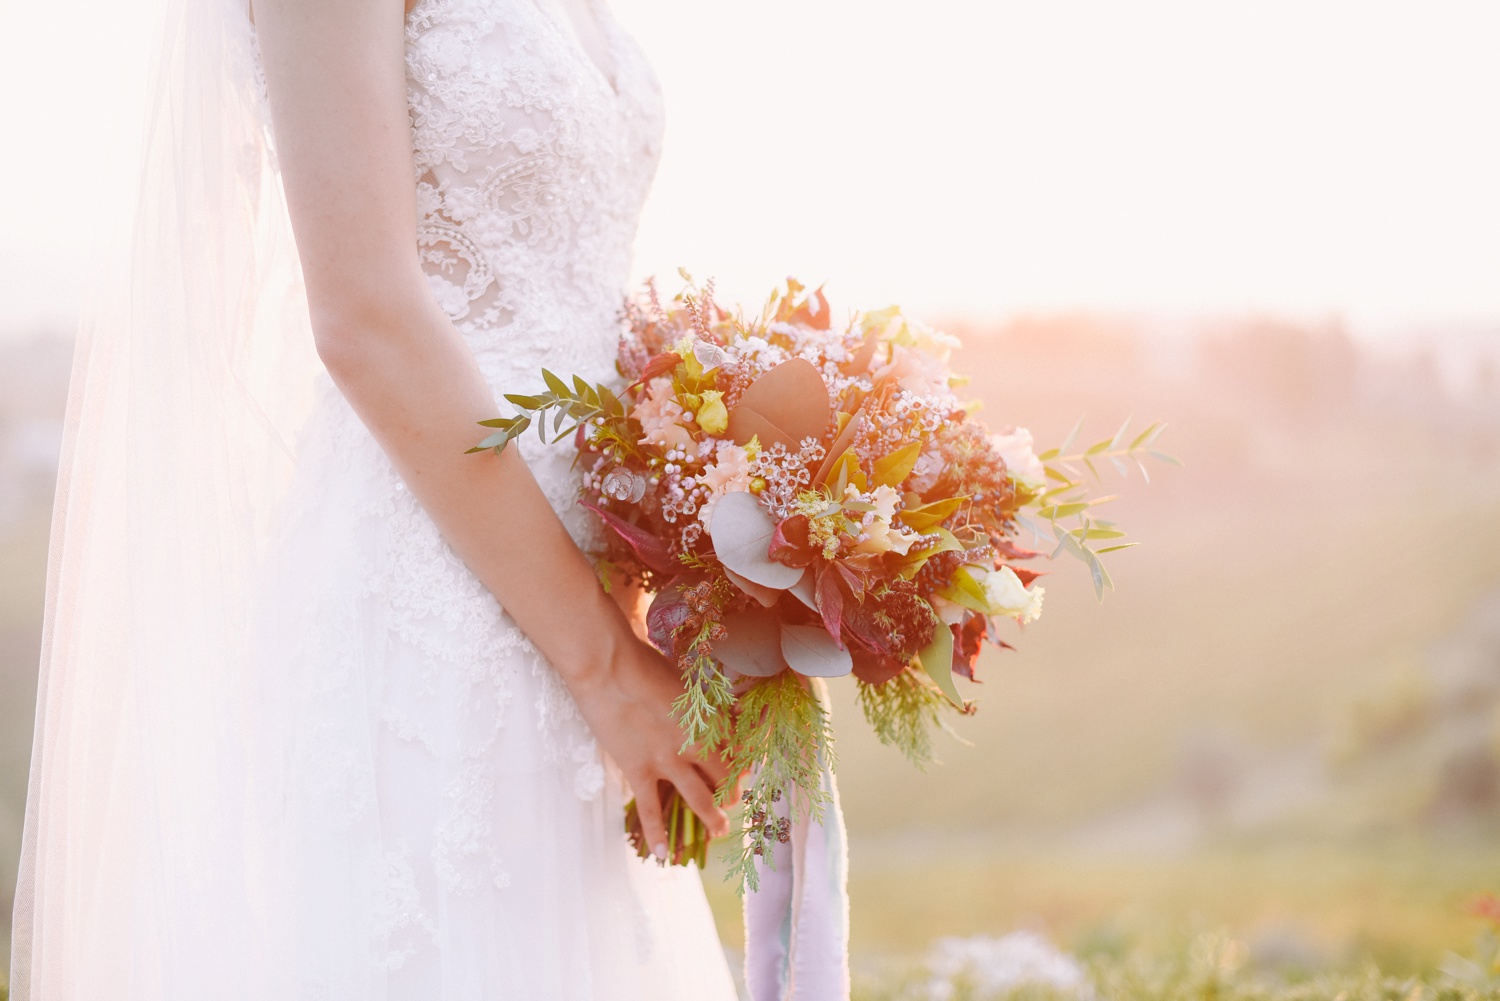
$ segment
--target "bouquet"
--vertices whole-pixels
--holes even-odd
[[[482,422],[495,431],[473,450],[496,449],[532,428],[555,441],[574,435],[582,471],[582,500],[609,529],[600,571],[642,584],[653,597],[646,620],[650,639],[682,671],[683,691],[674,708],[689,743],[729,748],[732,773],[753,776],[742,796],[742,837],[730,857],[732,873],[754,889],[757,857],[772,865],[776,846],[788,841],[788,809],[819,817],[828,797],[819,780],[834,751],[819,680],[852,676],[863,712],[878,737],[920,764],[931,758],[931,733],[943,710],[974,712],[955,684],[956,674],[972,680],[983,644],[1009,646],[999,629],[1006,618],[1030,623],[1042,613],[1043,590],[1022,538],[1042,539],[1088,564],[1097,593],[1112,586],[1100,556],[1130,545],[1113,523],[1096,517],[1082,470],[1108,460],[1119,468],[1153,454],[1161,423],[1127,439],[1127,429],[1076,454],[1067,454],[1078,429],[1062,447],[1037,455],[1024,428],[991,433],[954,391],[963,381],[949,369],[956,340],[891,308],[857,315],[835,326],[825,295],[789,279],[753,319],[726,311],[688,279],[688,289],[664,305],[653,283],[627,304],[618,360],[621,390],[543,371],[546,393],[506,395],[517,414]],[[665,804],[671,862],[704,861],[708,836],[675,792]],[[632,801],[626,825],[641,856],[648,854]]]

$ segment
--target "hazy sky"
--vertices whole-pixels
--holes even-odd
[[[615,8],[653,58],[667,94],[669,122],[665,156],[640,237],[639,270],[671,274],[679,264],[720,279],[733,295],[755,296],[788,272],[828,284],[842,301],[870,306],[893,300],[934,315],[1073,308],[1184,311],[1340,312],[1371,328],[1421,316],[1500,317],[1500,3],[1413,2],[1013,2],[998,0],[758,0],[742,3],[615,0]],[[0,1],[0,75],[11,129],[0,176],[0,327],[72,315],[99,189],[101,137],[134,115],[128,104],[145,33],[141,5],[99,0]]]

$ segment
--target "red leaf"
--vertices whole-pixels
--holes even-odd
[[[987,629],[986,617],[979,615],[969,615],[961,626],[954,631],[955,639],[953,650],[953,671],[977,682],[975,670]]]
[[[849,566],[846,561],[838,561],[831,564],[837,570],[851,594],[857,602],[863,602],[867,587],[866,580],[858,570]]]
[[[647,363],[643,370],[639,379],[628,388],[633,389],[646,383],[659,376],[671,373],[683,359],[677,354],[673,352],[663,352],[652,357]]]
[[[905,663],[896,658],[869,651],[860,646],[851,644],[850,649],[854,661],[853,674],[863,682],[873,685],[881,685],[895,677],[905,669]]]
[[[657,573],[670,575],[680,570],[682,566],[672,555],[666,542],[638,526],[588,501],[581,501],[582,505],[598,514],[606,525],[615,531],[647,568]]]
[[[804,514],[796,514],[782,520],[776,527],[768,551],[769,558],[779,563],[793,567],[805,567],[811,564],[815,555],[809,543],[809,519]]]
[[[1016,547],[1009,539],[996,539],[992,537],[991,542],[999,553],[1007,559],[1016,560],[1025,560],[1034,558],[1041,554],[1037,552]]]
[[[682,593],[682,589],[674,583],[660,590],[654,597],[646,615],[648,638],[665,655],[675,659],[678,655],[676,638],[678,630],[690,620],[692,612]]]
[[[1046,574],[1048,572],[1035,570],[1019,566],[1008,566],[1017,576],[1024,587],[1029,587],[1035,579]]]
[[[873,359],[879,343],[878,331],[872,330],[866,337],[860,348],[851,359],[842,364],[839,369],[846,375],[857,375],[867,372]]]
[[[829,304],[820,286],[811,295],[804,297],[795,310],[788,315],[788,322],[799,323],[818,330],[829,330],[831,324]]]
[[[844,649],[845,643],[842,637],[842,621],[844,602],[842,590],[839,585],[839,575],[826,565],[820,568],[817,578],[817,605],[825,628],[838,647]]]

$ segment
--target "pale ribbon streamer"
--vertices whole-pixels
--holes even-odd
[[[795,812],[790,844],[775,855],[772,867],[757,859],[758,889],[744,895],[744,920],[746,940],[745,975],[750,1001],[839,1001],[850,996],[850,976],[848,960],[849,904],[847,893],[847,840],[834,772],[826,758],[820,758],[820,780],[825,799],[821,820],[815,819],[803,798],[783,798],[777,809],[784,815]],[[815,679],[814,690],[826,707],[826,688],[821,679]]]

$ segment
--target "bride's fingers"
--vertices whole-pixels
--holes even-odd
[[[695,753],[687,758],[693,766],[706,776],[712,785],[716,787],[723,785],[729,776],[729,764],[725,757],[715,749],[694,748]]]
[[[666,832],[662,814],[661,796],[658,787],[658,779],[654,776],[641,775],[631,779],[631,787],[635,794],[635,800],[638,813],[647,844],[658,860],[665,860],[668,852]]]
[[[669,777],[689,806],[707,826],[713,837],[721,837],[728,833],[729,827],[728,816],[715,804],[714,791],[707,779],[693,766],[679,759]]]

